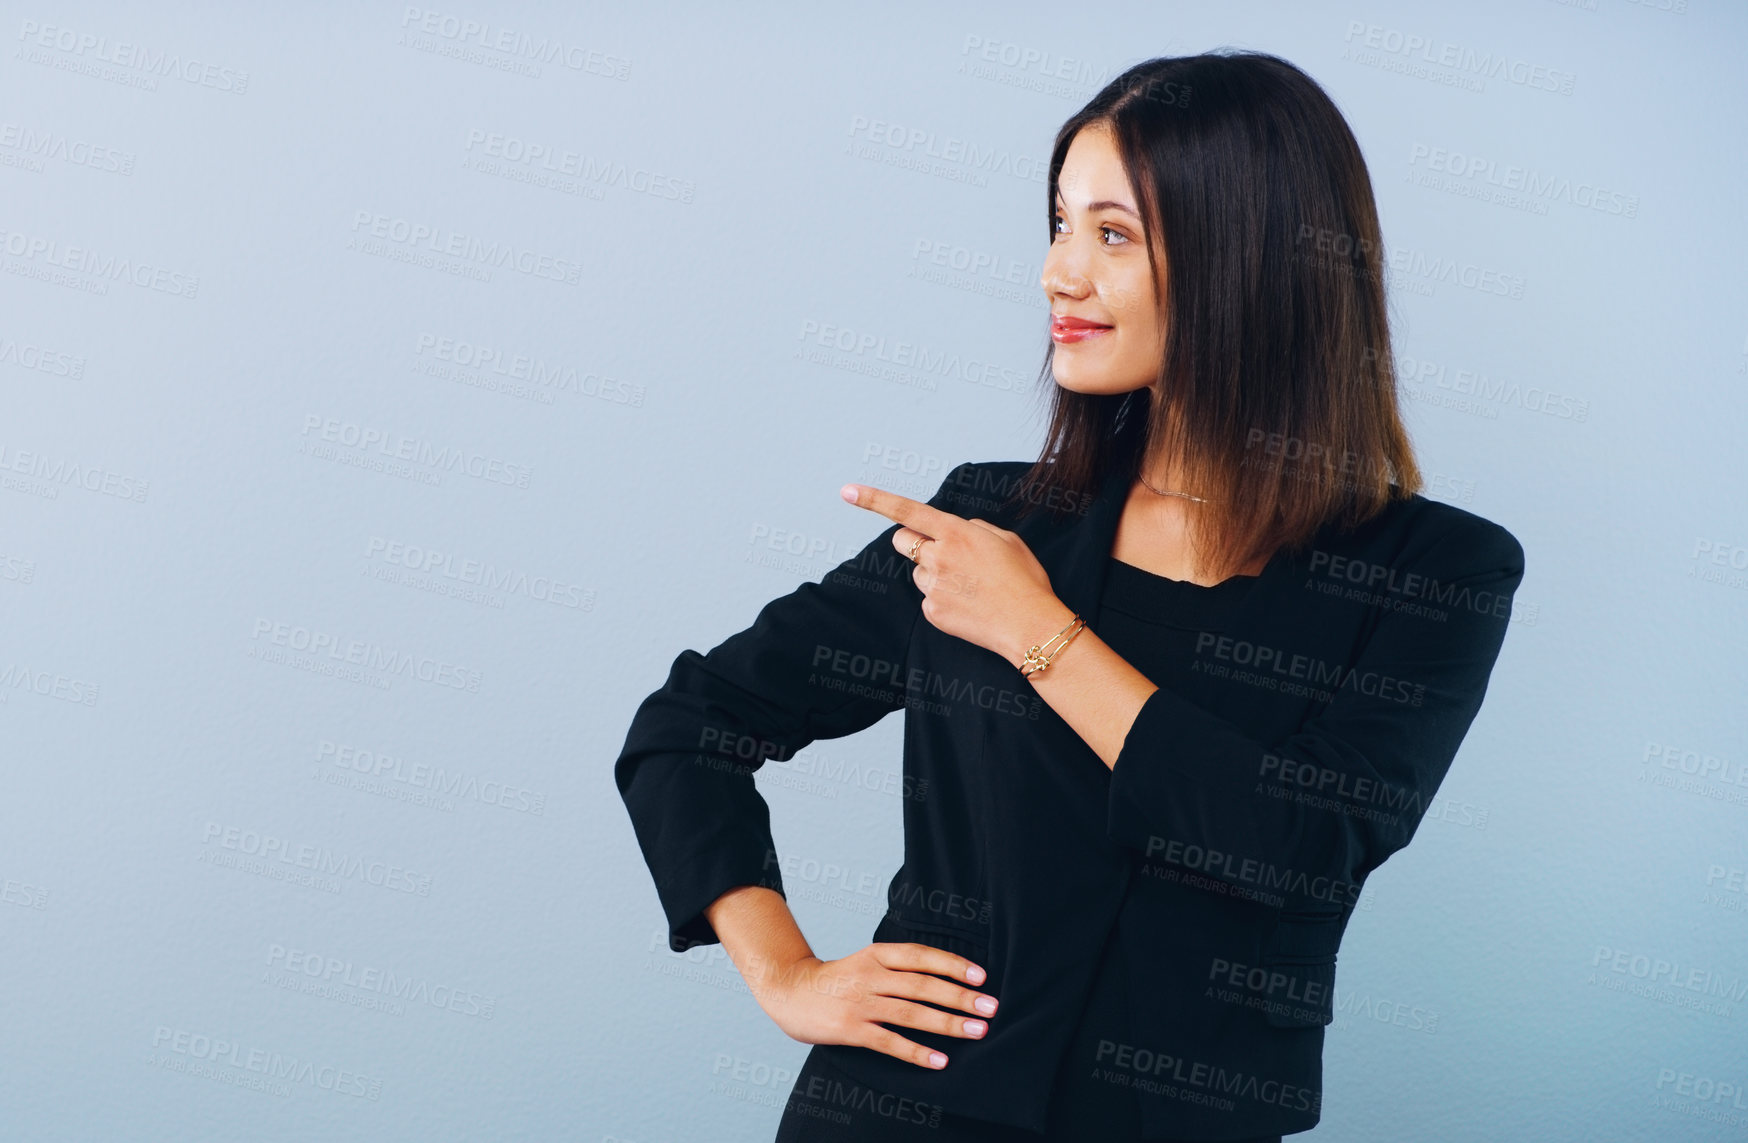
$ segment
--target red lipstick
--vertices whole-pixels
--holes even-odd
[[[1096,337],[1114,328],[1108,324],[1095,322],[1085,319],[1052,313],[1051,336],[1053,341],[1058,344],[1075,344]]]

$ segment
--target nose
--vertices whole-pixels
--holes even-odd
[[[1048,251],[1044,261],[1039,283],[1048,297],[1054,297],[1059,295],[1079,298],[1086,297],[1091,284],[1086,277],[1077,271],[1069,261],[1065,243],[1056,243]]]

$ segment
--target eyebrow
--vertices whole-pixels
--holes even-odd
[[[1090,212],[1108,208],[1122,211],[1134,217],[1140,222],[1140,216],[1133,208],[1123,203],[1112,200],[1100,200],[1087,204],[1086,209]],[[1057,202],[1062,205],[1064,201],[1058,191]]]

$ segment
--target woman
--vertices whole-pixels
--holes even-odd
[[[703,656],[687,649],[637,712],[614,770],[679,950],[720,939],[764,1010],[790,1037],[813,1045],[778,1128],[778,1140],[1275,1140],[1319,1122],[1323,1027],[1332,1020],[1336,951],[1366,875],[1409,840],[1480,706],[1523,571],[1522,547],[1502,526],[1419,495],[1420,476],[1396,404],[1375,205],[1359,147],[1335,106],[1309,77],[1273,55],[1235,53],[1149,60],[1118,77],[1058,132],[1050,169],[1051,242],[1041,277],[1052,307],[1053,411],[1041,460],[961,464],[927,504],[855,484],[843,496],[893,522],[854,559],[762,609],[754,624]],[[835,961],[816,958],[788,911],[755,770],[816,740],[850,734],[905,708],[905,857],[871,945]]]

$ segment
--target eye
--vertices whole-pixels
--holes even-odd
[[[1114,236],[1121,241],[1114,243],[1108,241],[1103,244],[1109,246],[1114,246],[1130,242],[1129,238],[1118,231],[1108,226],[1100,226],[1099,230],[1105,234]],[[1058,236],[1064,233],[1061,227],[1065,220],[1061,212],[1057,211],[1053,213],[1054,235]]]

